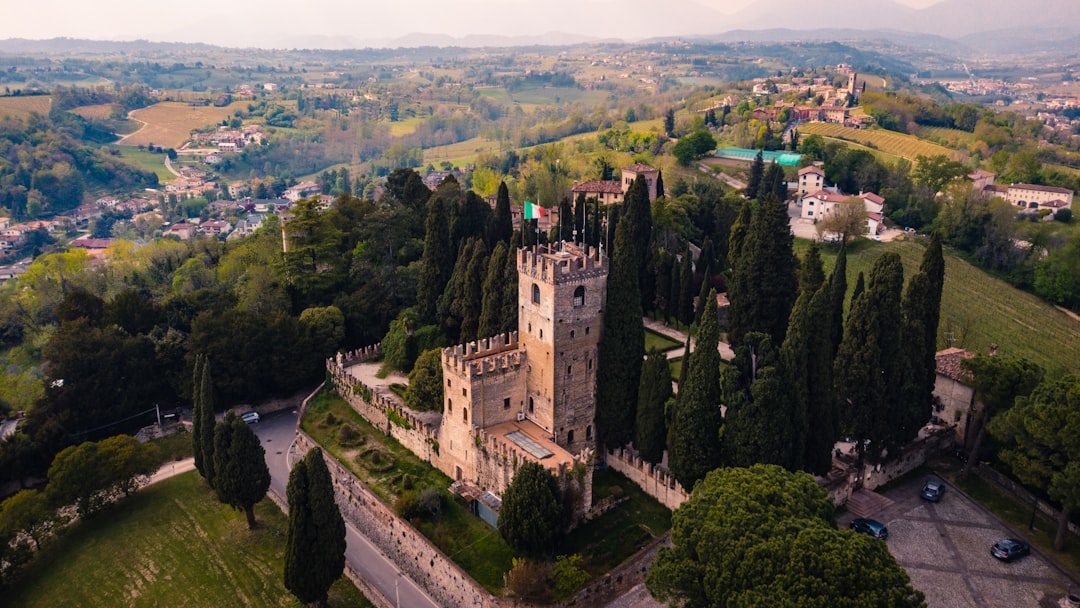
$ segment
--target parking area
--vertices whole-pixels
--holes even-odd
[[[914,479],[880,493],[895,502],[871,517],[886,524],[889,530],[888,548],[898,562],[908,573],[914,586],[925,594],[928,608],[1025,607],[1058,607],[1068,589],[1070,580],[1033,548],[1031,555],[1010,563],[1001,562],[990,555],[990,547],[999,539],[1015,535],[989,513],[947,484],[944,498],[936,504],[918,497],[924,481],[935,476],[929,475],[924,478]],[[855,515],[846,513],[837,518],[840,527],[847,527]]]

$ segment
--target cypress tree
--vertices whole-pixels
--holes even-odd
[[[611,253],[611,269],[608,280],[607,306],[603,321],[603,329],[598,358],[596,422],[599,438],[607,448],[621,447],[632,439],[642,362],[644,355],[644,332],[640,285],[643,260],[643,248],[647,246],[650,227],[645,216],[649,216],[648,194],[643,176],[639,176],[627,192],[624,202],[625,216],[617,223],[615,247]]]
[[[666,298],[664,312],[665,322],[673,318],[678,322],[679,304],[679,296],[681,293],[681,265],[677,272],[676,265],[677,261],[674,255],[666,252],[668,279],[668,289],[666,293]]]
[[[254,529],[256,525],[254,506],[265,496],[271,481],[270,474],[266,463],[264,450],[258,438],[250,426],[230,413],[224,424],[219,424],[215,432],[215,451],[216,489],[221,500],[234,508],[245,512],[249,529]]]
[[[828,358],[830,365],[834,358],[842,340],[844,322],[843,317],[847,286],[846,277],[846,243],[841,245],[829,282],[829,315],[831,319],[829,323],[830,335],[830,347]]]
[[[763,153],[760,149],[751,165],[748,183],[744,191],[744,195],[751,200],[758,199],[764,175],[764,168]]]
[[[900,297],[903,281],[903,269],[898,254],[886,252],[875,261],[866,290],[856,297],[846,325],[843,340],[834,363],[834,381],[835,391],[846,433],[858,440],[856,446],[861,458],[864,454],[863,440],[870,440],[870,456],[875,459],[881,456],[881,451],[893,442],[892,425],[895,419],[890,410],[896,405],[899,375]]]
[[[313,448],[291,471],[287,488],[289,512],[284,570],[284,585],[303,603],[325,606],[329,588],[344,571],[345,525],[335,500],[332,480],[319,448]]]
[[[564,197],[559,206],[559,221],[553,229],[553,233],[556,237],[550,240],[556,243],[562,241],[573,242],[574,224],[573,208],[569,199]]]
[[[498,242],[503,242],[508,245],[513,233],[512,215],[508,190],[505,182],[501,182],[498,189],[496,204],[494,212],[490,218],[488,233],[488,247],[495,248]]]
[[[804,257],[800,262],[797,275],[799,287],[799,294],[809,294],[812,296],[824,282],[825,278],[822,262],[820,255],[820,247],[816,241],[810,243],[810,245]]]
[[[781,357],[789,385],[794,411],[802,413],[802,429],[803,443],[802,468],[817,475],[825,475],[831,468],[833,447],[838,437],[837,421],[832,390],[831,318],[829,311],[831,296],[831,285],[826,282],[821,284],[815,293],[803,292],[797,301],[792,313],[787,335],[781,349]]]
[[[511,332],[518,328],[518,279],[517,256],[518,250],[515,246],[507,251],[503,273],[503,278],[501,286],[502,302],[500,317],[501,327],[499,333]]]
[[[708,293],[712,288],[710,278],[710,268],[707,264],[704,268],[703,277],[697,298],[697,304],[695,310],[695,315],[694,322],[700,325]]]
[[[213,398],[212,381],[208,356],[201,354],[201,371],[197,375],[199,383],[196,390],[198,408],[197,421],[193,419],[193,429],[198,428],[197,433],[193,433],[193,442],[195,442],[196,465],[202,464],[200,472],[210,486],[214,487],[214,446],[215,416]],[[199,366],[198,356],[195,364]]]
[[[477,338],[486,338],[500,333],[502,327],[503,279],[508,251],[506,242],[498,241],[488,263],[486,276],[483,283],[482,306],[477,333]]]
[[[697,263],[700,268],[716,267],[716,256],[715,247],[711,238],[706,236],[703,241]]]
[[[653,348],[648,354],[642,368],[635,428],[634,445],[642,459],[655,464],[661,461],[666,442],[667,433],[665,413],[666,404],[673,394],[670,370],[666,356]]]
[[[729,339],[737,345],[749,332],[762,332],[768,334],[774,344],[782,343],[787,327],[787,323],[797,294],[796,259],[793,252],[789,221],[785,205],[772,196],[768,196],[753,215],[729,288],[730,309],[729,320]]]
[[[575,199],[573,220],[574,228],[578,233],[575,239],[575,243],[585,243],[586,224],[587,212],[587,202],[584,192],[579,192]]]
[[[665,191],[662,173],[662,169],[658,169],[658,173],[656,181],[656,194],[657,198],[664,197],[665,195]]]
[[[857,277],[856,283],[851,297],[851,301],[849,305],[849,314],[854,308],[856,298],[865,291],[865,278],[863,272],[860,271]]]
[[[673,417],[668,435],[669,467],[676,480],[688,491],[692,490],[694,483],[721,464],[720,430],[721,426],[719,369],[720,359],[718,348],[719,338],[719,328],[716,319],[716,293],[713,289],[709,294],[701,326],[698,332],[695,350],[690,358],[691,362],[685,381],[680,384]]]
[[[694,291],[691,253],[689,247],[684,254],[680,269],[679,286],[678,315],[679,321],[688,326],[694,321]]]
[[[196,354],[193,370],[192,389],[192,435],[191,435],[195,467],[204,478],[206,477],[205,466],[203,462],[202,439],[205,420],[203,413],[205,407],[203,403],[203,395],[201,390],[203,369],[205,354]]]
[[[450,238],[450,233],[446,208],[441,197],[431,197],[425,222],[424,250],[421,258],[417,288],[417,309],[421,325],[431,324],[437,321],[436,317],[438,301],[444,291],[449,280],[456,260]]]
[[[734,269],[742,250],[742,246],[744,242],[752,220],[752,204],[748,201],[743,201],[740,206],[736,219],[732,225],[729,240],[728,256],[727,259],[729,268]]]
[[[516,553],[536,558],[551,558],[561,541],[563,516],[558,481],[539,463],[526,461],[517,471],[502,497],[502,507],[499,514],[498,527],[500,533]]]
[[[474,254],[477,243],[477,239],[469,239],[462,246],[450,277],[438,302],[436,314],[446,334],[452,343],[460,343],[461,326],[468,273],[468,268]]]
[[[761,180],[761,184],[757,192],[757,197],[760,201],[767,197],[770,193],[776,195],[779,183],[783,182],[783,171],[776,162],[772,162],[764,172]],[[787,197],[780,194],[777,198],[782,201]],[[784,186],[785,190],[784,194],[786,195],[786,183]]]
[[[482,310],[483,286],[488,258],[487,251],[482,240],[475,239],[472,254],[466,267],[466,273],[463,285],[463,293],[461,298],[455,302],[459,305],[461,321],[461,328],[460,341],[465,342],[475,341],[479,337],[477,333]]]

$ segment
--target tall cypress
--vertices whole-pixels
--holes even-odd
[[[750,200],[758,199],[762,184],[764,173],[764,168],[763,153],[760,149],[751,164],[748,183],[744,191],[744,195]]]
[[[831,319],[829,324],[830,332],[830,348],[828,358],[830,364],[835,356],[843,337],[844,317],[844,306],[847,288],[846,271],[846,245],[842,243],[829,282],[829,315]]]
[[[740,206],[730,232],[727,261],[730,269],[734,270],[741,252],[744,241],[749,230],[752,219],[752,204],[748,201],[743,201]]]
[[[749,332],[762,332],[769,335],[773,344],[782,344],[797,291],[796,265],[786,206],[773,196],[767,196],[753,216],[729,286],[730,311],[729,318],[729,339],[737,345]]]
[[[198,386],[195,387],[196,395],[197,413],[193,411],[193,441],[197,467],[201,464],[200,473],[212,488],[214,484],[214,441],[215,415],[213,397],[212,380],[208,355],[201,355],[196,358],[196,366],[201,368],[197,375]]]
[[[201,389],[203,366],[205,355],[201,354],[196,354],[193,370],[192,387],[192,444],[195,466],[201,476],[206,477],[205,466],[203,462],[202,439],[205,422],[203,411],[205,407],[203,403],[203,395]]]
[[[629,189],[624,200],[625,215],[618,222],[614,249],[611,253],[611,269],[608,280],[607,307],[604,312],[603,331],[599,348],[599,360],[596,417],[599,438],[607,448],[621,447],[632,439],[642,362],[644,355],[644,332],[640,285],[640,279],[651,223],[651,217],[646,183],[640,175]]]
[[[667,357],[654,348],[650,350],[643,365],[639,390],[639,398],[635,426],[634,445],[642,459],[655,464],[661,461],[666,442],[667,432],[665,410],[668,400],[673,396],[671,375]]]
[[[803,445],[802,468],[817,475],[824,475],[831,469],[832,449],[838,436],[835,402],[832,393],[832,373],[831,318],[829,311],[831,296],[831,285],[826,282],[821,284],[816,292],[801,294],[793,309],[787,335],[781,349],[781,355],[795,410],[802,413],[803,426],[801,431]]]
[[[428,205],[428,211],[425,222],[424,250],[421,258],[417,288],[417,311],[422,325],[430,324],[437,321],[436,317],[438,302],[450,278],[456,259],[451,241],[447,210],[442,198],[437,196],[432,198]]]
[[[474,243],[472,254],[466,267],[466,273],[463,285],[463,293],[461,298],[455,302],[460,305],[461,332],[459,338],[461,342],[469,342],[474,341],[479,337],[477,333],[482,309],[483,287],[485,276],[485,269],[488,263],[488,256],[486,248],[482,240],[476,239]]]
[[[662,169],[658,169],[658,172],[656,182],[656,194],[657,198],[664,197],[665,195],[665,190],[663,178],[662,173]]]
[[[762,200],[767,197],[770,193],[776,195],[779,200],[783,200],[787,197],[782,195],[777,195],[778,184],[783,181],[783,171],[776,162],[772,162],[765,170],[761,180],[761,184],[758,189],[756,198]],[[786,184],[784,185],[785,190],[784,194],[786,195]]]
[[[825,279],[822,261],[820,255],[820,247],[816,241],[811,243],[803,259],[800,261],[797,274],[799,287],[799,294],[809,294],[812,296],[819,288]]]
[[[519,250],[515,247],[511,247],[507,252],[503,269],[503,280],[500,286],[502,297],[500,319],[501,327],[499,333],[511,332],[518,329],[518,278],[517,255]]]
[[[508,250],[506,242],[498,241],[488,263],[486,275],[483,285],[482,304],[477,333],[477,338],[486,338],[501,333],[502,323],[503,278],[505,271]]]
[[[344,553],[346,546],[344,522],[334,498],[333,482],[323,458],[321,449],[313,448],[291,471],[287,489],[289,512],[284,570],[284,585],[303,603],[325,606],[329,588],[343,573],[345,560]]]
[[[249,529],[254,529],[256,525],[254,506],[264,497],[269,488],[271,479],[265,458],[265,452],[258,438],[250,426],[230,413],[225,422],[218,425],[215,435],[215,451],[216,489],[221,500],[234,508],[245,512]]]
[[[678,316],[679,321],[688,326],[694,321],[694,292],[692,262],[691,252],[688,248],[684,254],[680,268],[679,287]]]
[[[690,358],[690,367],[685,380],[680,385],[670,428],[668,433],[669,467],[676,480],[689,492],[697,481],[721,464],[720,432],[722,423],[720,406],[721,396],[719,377],[720,358],[718,349],[719,333],[716,312],[716,293],[713,289],[709,294],[696,342],[696,347]]]
[[[508,245],[513,233],[512,215],[508,190],[505,182],[500,182],[498,190],[495,209],[489,220],[488,239],[488,247],[495,248],[498,242],[503,242]]]
[[[712,289],[711,284],[710,276],[711,269],[707,264],[704,268],[703,277],[697,298],[697,303],[695,309],[695,313],[694,322],[700,325],[701,319],[705,306],[706,300],[708,296],[708,292]]]

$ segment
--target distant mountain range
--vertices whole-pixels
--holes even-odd
[[[618,3],[582,0],[554,0],[514,3],[508,17],[508,5],[490,0],[472,0],[464,7],[450,8],[438,15],[439,31],[463,32],[457,35],[418,32],[400,36],[377,37],[334,30],[332,25],[312,31],[302,26],[276,32],[267,24],[252,23],[248,29],[259,36],[248,40],[239,34],[229,35],[221,46],[235,47],[347,49],[351,48],[560,46],[587,43],[695,38],[722,41],[879,40],[961,56],[986,53],[1076,52],[1080,47],[1080,0],[945,0],[924,9],[915,9],[891,0],[834,0],[824,3],[810,3],[803,0],[760,0],[731,15],[700,4],[708,0],[666,0],[661,6],[647,0],[622,0]],[[143,45],[147,42],[119,43],[64,39],[41,41],[0,41],[0,52],[116,52],[130,44]],[[154,37],[184,39],[199,33],[221,43],[221,35],[213,35],[224,25],[208,16],[204,27],[175,30]],[[384,26],[366,31],[400,32],[416,23],[387,20]],[[196,49],[206,46],[174,43],[171,50]]]

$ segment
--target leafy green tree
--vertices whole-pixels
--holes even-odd
[[[450,235],[447,210],[440,197],[433,197],[429,205],[425,225],[424,250],[421,260],[417,288],[417,310],[422,323],[436,322],[437,303],[451,277],[456,258]]]
[[[598,358],[596,421],[599,439],[606,448],[621,447],[632,439],[644,349],[644,332],[640,285],[640,278],[644,265],[645,247],[648,242],[650,213],[647,187],[643,177],[639,176],[628,191],[624,200],[625,215],[618,223],[608,283],[607,304],[603,321],[603,330]]]
[[[97,443],[97,457],[100,467],[105,470],[105,488],[110,495],[122,494],[126,497],[133,493],[145,480],[159,468],[159,450],[156,445],[138,441],[134,436],[121,434],[104,439]]]
[[[346,542],[344,521],[335,502],[333,482],[320,449],[314,448],[291,470],[287,490],[287,499],[289,510],[284,570],[285,587],[303,603],[325,606],[329,588],[344,572]]]
[[[896,608],[925,608],[922,594],[911,587],[908,576],[890,555],[885,544],[867,536],[835,528],[832,505],[822,488],[806,473],[790,472],[773,465],[756,465],[750,468],[725,468],[712,471],[673,515],[672,547],[661,547],[646,579],[646,586],[657,599],[691,608],[715,606],[800,606],[829,607],[889,606]]]
[[[108,472],[101,466],[97,444],[93,442],[85,442],[76,446],[69,446],[56,455],[49,469],[49,483],[46,489],[46,494],[54,508],[74,503],[80,517],[87,518],[97,513],[107,500],[102,491],[106,488]]]
[[[1080,415],[1080,375],[1071,375],[1057,380],[1045,381],[1035,388],[1029,397],[1018,397],[1014,406],[991,419],[989,423],[990,432],[1004,445],[999,455],[1020,480],[1047,493],[1050,498],[1061,505],[1054,545],[1056,551],[1064,550],[1070,516],[1080,508]]]
[[[300,323],[306,332],[311,343],[312,348],[322,361],[332,356],[337,352],[345,337],[345,320],[342,311],[334,306],[308,308],[302,311],[299,318]]]
[[[1000,413],[1013,406],[1017,398],[1029,396],[1043,380],[1045,372],[1040,366],[1024,358],[1008,355],[978,356],[963,360],[960,365],[972,375],[972,382],[976,398],[983,406],[977,421],[978,429],[968,461],[961,473],[965,479],[970,473],[972,462],[978,462],[987,429],[987,423]]]
[[[1080,236],[1075,236],[1063,247],[1052,250],[1046,258],[1039,262],[1035,269],[1034,289],[1040,296],[1050,301],[1075,311],[1080,311]]]
[[[667,436],[666,407],[673,394],[671,374],[666,355],[654,349],[650,350],[643,365],[639,390],[639,397],[635,427],[634,445],[642,459],[652,463],[659,463],[662,458]]]
[[[236,509],[244,511],[249,529],[255,529],[256,525],[254,506],[265,497],[270,485],[271,478],[265,458],[265,452],[258,438],[250,426],[230,412],[225,421],[218,424],[215,430],[215,488],[221,500]]]
[[[770,195],[762,202],[753,216],[734,269],[728,293],[731,303],[729,315],[729,338],[732,343],[739,344],[748,333],[757,331],[768,334],[775,345],[783,342],[792,307],[796,299],[798,286],[796,275],[797,260],[794,255],[786,205]]]
[[[40,549],[42,544],[50,534],[56,523],[57,514],[49,505],[44,492],[36,490],[23,490],[5,499],[0,505],[0,539],[12,537],[20,533],[26,534],[33,542],[35,551]]]
[[[535,462],[527,461],[520,466],[503,495],[498,521],[499,532],[516,553],[524,556],[538,558],[549,558],[560,544],[563,527],[563,510],[559,500],[560,494],[557,481],[543,466]]]
[[[927,156],[919,155],[910,174],[915,183],[926,188],[931,193],[935,194],[941,192],[948,183],[967,174],[968,170],[963,163],[949,159],[946,155]]]
[[[718,350],[719,330],[716,311],[716,293],[713,289],[707,298],[701,326],[698,332],[695,349],[689,360],[684,359],[684,369],[689,365],[686,380],[681,381],[667,441],[670,470],[677,481],[687,490],[691,490],[696,482],[721,463],[720,437],[722,421],[720,409],[721,393],[719,378],[720,355]]]
[[[420,411],[441,411],[443,402],[443,380],[441,360],[441,348],[425,350],[421,353],[409,375],[409,385],[405,393],[404,400],[407,407]]]

